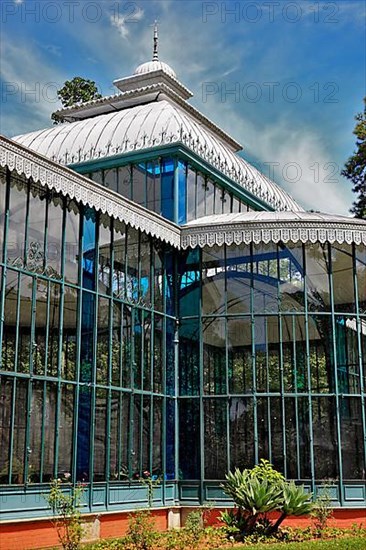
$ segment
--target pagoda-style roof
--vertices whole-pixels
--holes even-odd
[[[154,148],[160,149],[166,145],[181,144],[191,150],[205,162],[275,210],[301,210],[301,208],[289,194],[243,159],[237,152],[241,150],[241,145],[223,130],[187,102],[192,93],[177,79],[172,68],[158,59],[157,32],[155,28],[154,35],[154,54],[152,60],[137,67],[133,75],[113,81],[119,90],[118,94],[91,101],[81,105],[72,106],[57,112],[66,122],[50,128],[18,136],[13,139],[19,143],[45,156],[58,163],[68,166]]]

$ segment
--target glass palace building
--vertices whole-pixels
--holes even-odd
[[[155,51],[154,60],[138,67],[133,75],[114,82],[118,93],[58,112],[66,121],[51,128],[0,141],[0,449],[1,518],[5,522],[50,516],[43,496],[53,478],[60,478],[67,488],[81,481],[85,484],[83,513],[105,516],[147,505],[147,490],[139,480],[147,472],[161,480],[154,493],[153,507],[165,510],[212,501],[218,506],[230,505],[219,486],[229,469],[251,467],[262,458],[268,458],[277,469],[315,493],[324,480],[329,480],[334,506],[364,509],[366,498],[366,221],[305,211],[287,193],[237,155],[241,145],[188,103],[191,94],[169,66],[159,61]]]

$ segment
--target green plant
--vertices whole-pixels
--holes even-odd
[[[155,529],[155,521],[150,511],[151,510],[140,510],[129,516],[129,525],[126,540],[127,545],[125,546],[136,550],[150,550],[153,546],[158,534]]]
[[[67,550],[78,550],[84,531],[81,522],[80,506],[82,497],[84,490],[83,486],[79,485],[71,489],[70,493],[65,493],[61,486],[61,479],[54,479],[51,483],[49,494],[43,496],[52,509],[55,517],[51,520],[56,529],[59,540],[63,548]]]
[[[293,482],[287,483],[282,474],[276,471],[268,461],[263,460],[252,469],[241,470],[237,469],[233,472],[229,472],[226,476],[227,483],[222,486],[225,492],[233,499],[237,509],[232,512],[225,512],[220,516],[226,527],[228,534],[238,539],[253,535],[263,537],[267,537],[275,534],[283,521],[288,515],[305,515],[311,512],[313,505],[309,500],[311,496],[305,492],[304,487],[296,486]],[[268,514],[275,511],[281,513],[276,522],[269,519]]]
[[[332,501],[330,491],[330,484],[324,481],[321,487],[320,492],[316,500],[311,514],[315,530],[318,536],[322,536],[325,530],[328,526],[329,520],[333,517],[333,512]]]
[[[152,509],[153,503],[154,489],[161,482],[160,478],[153,478],[150,473],[150,472],[146,470],[143,474],[141,478],[139,476],[139,481],[145,485],[147,489],[148,503],[148,507]]]

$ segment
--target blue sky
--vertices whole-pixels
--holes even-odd
[[[50,126],[50,113],[58,107],[55,91],[67,79],[77,76],[94,79],[103,95],[114,94],[113,79],[131,74],[137,65],[151,58],[152,24],[156,17],[160,25],[160,58],[172,66],[180,80],[194,92],[192,103],[243,145],[243,155],[287,190],[306,208],[347,214],[353,198],[349,183],[339,173],[345,161],[354,149],[354,115],[362,109],[362,99],[365,94],[365,1],[349,0],[330,2],[269,0],[212,2],[168,0],[126,1],[68,0],[3,0],[1,4],[2,30],[1,39],[1,76],[2,98],[1,133],[11,136]]]

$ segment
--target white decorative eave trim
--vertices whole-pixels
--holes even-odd
[[[245,244],[276,243],[309,243],[324,242],[343,244],[343,243],[361,245],[366,245],[366,222],[361,221],[347,224],[339,222],[302,222],[300,227],[298,222],[266,222],[258,223],[244,222],[237,224],[204,227],[186,227],[182,228],[181,247],[183,249],[219,245]]]
[[[0,135],[0,166],[8,168],[27,178],[31,178],[34,182],[55,190],[60,193],[110,216],[163,241],[176,248],[180,248],[180,228],[171,222],[133,202],[89,179],[76,173],[72,170],[59,165],[5,137]]]

